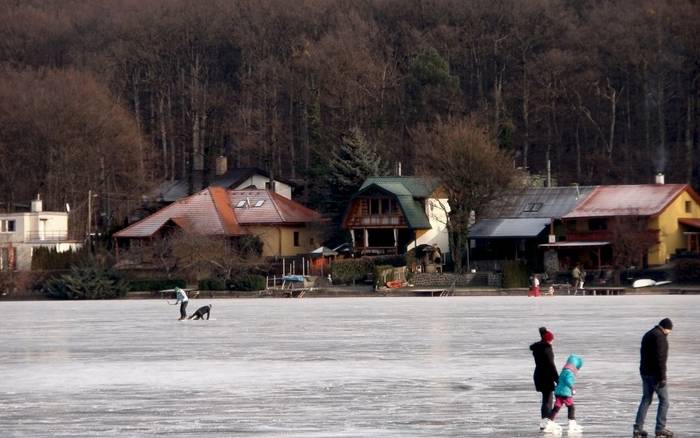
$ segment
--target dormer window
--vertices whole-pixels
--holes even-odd
[[[265,200],[259,200],[255,203],[254,207],[260,207],[264,204]]]
[[[530,203],[526,205],[523,211],[524,212],[537,212],[540,210],[543,205],[543,203],[537,202],[533,203]]]
[[[242,200],[240,201],[236,204],[236,208],[243,208],[246,204],[246,200]]]

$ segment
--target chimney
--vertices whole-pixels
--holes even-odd
[[[37,194],[37,198],[36,199],[31,201],[31,212],[42,212],[43,210],[43,204],[39,194]]]
[[[222,155],[223,156],[218,156],[216,159],[216,176],[220,176],[226,173],[228,169],[227,168],[227,157]]]
[[[658,172],[655,177],[655,184],[665,184],[665,178],[663,173],[662,172]]]

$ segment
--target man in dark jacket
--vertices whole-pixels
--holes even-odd
[[[644,335],[641,344],[641,351],[640,370],[643,386],[643,395],[637,413],[633,434],[634,438],[642,438],[648,435],[643,428],[646,415],[653,398],[654,391],[657,395],[659,402],[656,420],[655,437],[672,437],[673,433],[665,427],[667,413],[669,404],[666,382],[666,366],[668,354],[668,345],[667,336],[672,331],[673,325],[670,319],[664,318],[659,324]]]
[[[554,337],[552,333],[547,331],[545,327],[540,327],[541,341],[534,343],[530,346],[536,365],[534,373],[534,382],[537,391],[542,393],[541,416],[542,422],[539,428],[544,429],[544,421],[550,414],[553,404],[553,399],[552,394],[559,377],[554,360],[553,350],[551,345],[553,341]]]

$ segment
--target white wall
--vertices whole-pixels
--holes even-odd
[[[416,241],[408,245],[407,249],[411,249],[416,245],[422,245],[424,244],[431,245],[435,244],[439,247],[443,255],[449,252],[449,242],[447,226],[447,216],[450,211],[448,199],[444,198],[439,199],[433,198],[428,198],[425,204],[425,212],[431,225],[431,230],[429,230],[422,235],[418,237]]]
[[[252,185],[259,189],[266,189],[266,184],[270,179],[261,175],[254,175],[247,179],[234,189],[241,190]],[[288,199],[292,199],[292,188],[287,184],[277,181],[275,181],[275,192],[284,197]]]

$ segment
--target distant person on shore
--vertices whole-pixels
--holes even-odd
[[[553,405],[553,393],[555,386],[559,379],[554,360],[554,355],[552,345],[554,339],[554,335],[544,327],[539,328],[541,340],[529,346],[535,360],[534,381],[536,390],[542,394],[540,431],[544,429],[547,417],[550,415]]]
[[[544,432],[561,433],[562,427],[554,421],[554,420],[562,405],[566,405],[568,409],[568,434],[577,434],[582,432],[583,428],[575,421],[575,408],[574,401],[576,376],[583,364],[583,360],[579,356],[572,354],[567,359],[566,364],[560,373],[558,383],[554,391],[555,399],[554,406],[549,416],[545,419]]]
[[[205,314],[208,321],[210,317],[210,313],[212,305],[210,303],[209,305],[203,306],[197,309],[188,319],[196,319],[194,320],[204,319]]]
[[[187,316],[186,310],[189,300],[185,291],[179,287],[175,287],[176,301],[173,305],[180,304],[180,316],[179,320],[184,320]]]
[[[580,289],[579,288],[579,286],[581,278],[581,270],[580,263],[576,263],[576,264],[571,273],[573,286],[574,290]]]
[[[640,356],[640,371],[643,388],[643,393],[633,428],[633,437],[638,438],[643,438],[648,436],[643,427],[648,409],[652,402],[654,392],[658,397],[659,401],[656,419],[655,436],[667,438],[674,434],[666,428],[666,418],[669,405],[666,376],[668,352],[668,342],[667,337],[673,329],[673,323],[669,318],[665,318],[644,335],[641,342]]]
[[[538,297],[541,295],[540,288],[540,282],[539,277],[537,274],[533,274],[530,279],[530,288],[528,292],[528,296]]]

